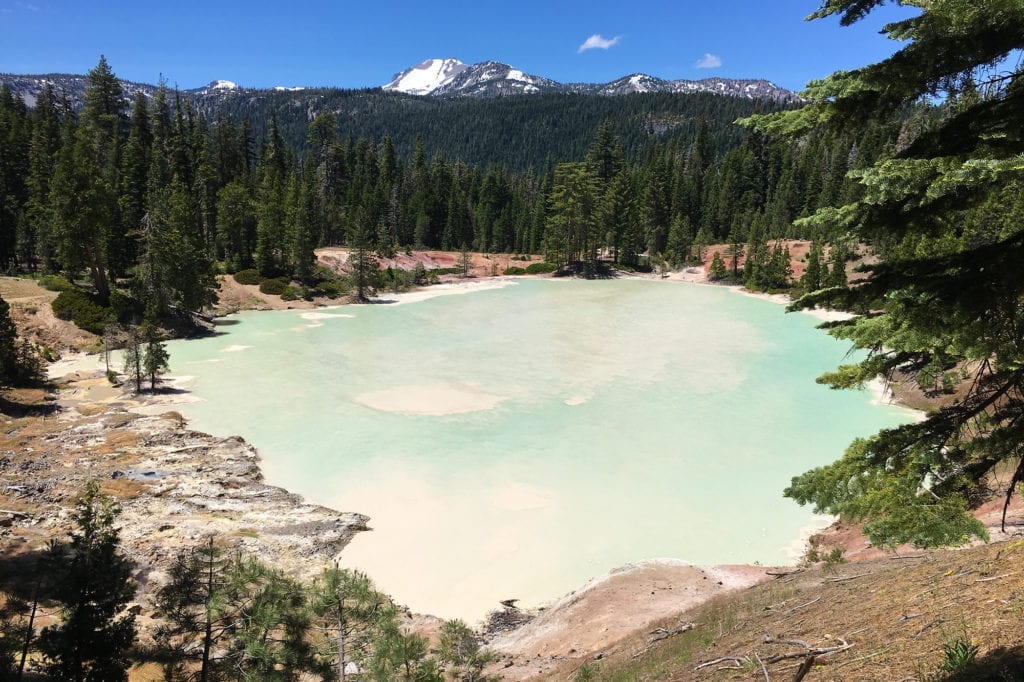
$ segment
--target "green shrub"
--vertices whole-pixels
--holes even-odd
[[[237,283],[245,285],[256,285],[261,283],[263,279],[255,269],[246,269],[234,273],[233,277]]]
[[[135,299],[125,294],[118,290],[114,290],[110,292],[109,301],[109,307],[115,319],[119,321],[126,322],[143,312],[139,302]]]
[[[526,274],[526,269],[516,266],[512,266],[504,269],[503,275],[522,275]]]
[[[339,280],[330,280],[320,282],[316,289],[317,295],[322,295],[333,300],[349,292],[350,287],[347,282]]]
[[[38,281],[39,285],[48,290],[52,291],[61,292],[73,288],[72,284],[66,279],[58,275],[53,275],[51,274],[40,277]]]
[[[289,286],[287,281],[278,278],[263,280],[259,286],[259,291],[264,294],[280,296]]]
[[[281,299],[285,301],[292,301],[297,300],[303,297],[303,293],[301,289],[297,287],[288,285],[284,287],[284,288],[280,295]]]
[[[437,275],[454,274],[462,274],[463,270],[461,267],[450,267],[446,268],[436,268],[429,271]]]
[[[528,265],[525,269],[525,274],[541,274],[554,272],[559,268],[556,264],[545,262],[539,262]]]
[[[976,644],[965,634],[948,639],[943,644],[944,659],[941,669],[946,672],[959,673],[966,671],[975,663],[980,647]]]
[[[106,326],[116,321],[113,311],[102,305],[92,297],[80,290],[74,289],[68,289],[61,292],[51,304],[54,314],[61,319],[73,321],[79,328],[101,336]]]

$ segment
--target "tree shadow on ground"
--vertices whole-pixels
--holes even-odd
[[[13,418],[38,417],[48,416],[54,414],[60,407],[54,402],[22,402],[15,399],[8,395],[0,395],[0,413]]]

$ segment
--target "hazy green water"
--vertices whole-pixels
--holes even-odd
[[[903,410],[875,405],[867,392],[835,392],[814,384],[814,377],[840,362],[848,348],[815,329],[815,318],[787,313],[778,305],[717,288],[645,281],[521,281],[509,287],[401,304],[237,315],[223,336],[171,344],[173,373],[195,377],[189,386],[202,401],[182,406],[196,428],[222,435],[240,434],[259,448],[268,480],[328,506],[370,514],[373,532],[359,535],[346,552],[346,562],[369,571],[383,588],[416,610],[475,619],[503,598],[516,597],[532,603],[555,598],[616,565],[647,558],[678,557],[697,563],[786,562],[812,514],[780,496],[791,475],[836,458],[851,439],[908,418]],[[390,412],[424,407],[434,415]],[[446,407],[484,409],[441,415]]]

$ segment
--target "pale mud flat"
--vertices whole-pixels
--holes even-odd
[[[497,289],[515,285],[515,278],[509,277],[502,277],[441,283],[417,290],[399,293],[378,292],[377,298],[368,305],[385,304],[410,304],[442,296],[467,294],[482,291]]]
[[[542,674],[554,663],[576,659],[581,664],[642,628],[700,605],[716,596],[749,587],[771,579],[766,567],[742,565],[696,566],[678,559],[653,559],[619,567],[595,579],[550,605],[533,620],[517,629],[494,636],[487,644],[501,658],[493,670],[506,680],[524,680]]]
[[[379,411],[399,414],[433,416],[453,415],[492,409],[502,401],[502,397],[489,394],[473,388],[441,383],[423,385],[406,385],[365,393],[355,397],[354,402]]]
[[[62,392],[60,402],[63,406],[74,408],[78,411],[90,411],[88,406],[99,408],[118,406],[138,414],[155,416],[168,411],[171,407],[201,400],[189,392],[188,387],[195,377],[187,376],[161,376],[156,393],[143,392],[142,396],[132,395],[129,386],[111,384],[106,377],[107,362],[102,354],[84,353],[72,353],[46,367],[47,377],[51,380],[63,379],[71,381]],[[118,371],[122,368],[119,354],[115,352],[111,356],[109,365],[112,370]]]

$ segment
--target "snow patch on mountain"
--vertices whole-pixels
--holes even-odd
[[[226,80],[214,80],[207,86],[209,90],[236,90],[240,88],[236,83]]]
[[[423,95],[430,94],[448,84],[469,67],[457,59],[450,58],[446,59],[428,59],[400,73],[396,74],[388,84],[383,86],[384,90],[396,91],[416,95]]]
[[[703,92],[784,102],[798,101],[798,96],[765,80],[709,78],[697,81],[681,80],[666,80],[641,73],[636,73],[605,84],[574,83],[564,84],[545,78],[529,74],[501,62],[489,61],[468,65],[454,59],[430,59],[396,75],[383,89],[418,95],[429,95],[437,97],[491,97],[548,92],[566,92],[612,96],[656,92],[690,93]]]

